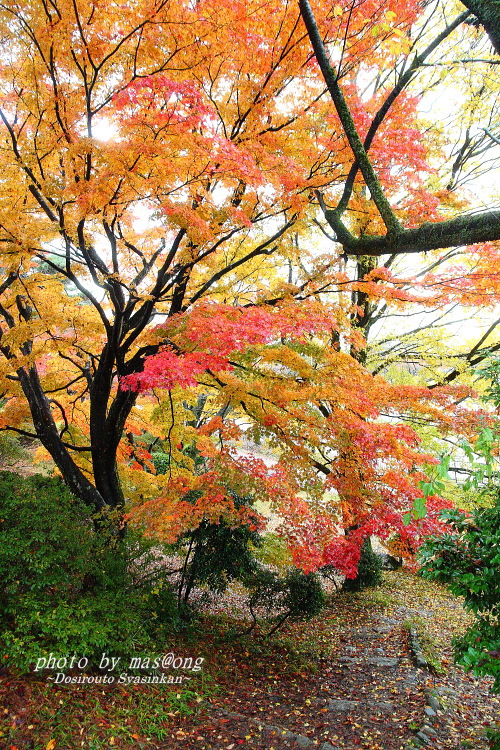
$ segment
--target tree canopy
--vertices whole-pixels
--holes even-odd
[[[261,522],[253,509],[233,506],[227,488],[251,490],[277,507],[297,563],[308,569],[335,560],[350,571],[365,535],[395,529],[409,543],[436,528],[440,498],[430,499],[428,516],[405,527],[401,519],[419,496],[430,456],[412,426],[424,420],[446,433],[474,434],[478,416],[464,402],[471,390],[458,376],[498,345],[494,324],[453,361],[437,366],[434,382],[391,379],[389,354],[370,367],[367,346],[387,313],[410,315],[417,309],[447,311],[454,305],[494,305],[498,291],[497,263],[500,215],[496,208],[479,211],[459,185],[461,172],[497,147],[495,97],[463,96],[457,106],[457,122],[447,129],[423,115],[425,99],[438,86],[460,86],[457,61],[446,56],[488,42],[470,20],[482,23],[494,41],[495,18],[471,6],[457,12],[454,4],[362,0],[335,4],[197,0],[137,0],[124,6],[87,0],[20,3],[9,0],[0,6],[2,61],[0,72],[1,165],[0,236],[3,276],[0,286],[1,428],[37,435],[72,491],[98,510],[129,508],[156,533],[169,539],[202,519]],[[266,440],[276,462],[272,468],[236,449],[240,439]],[[472,66],[483,90],[497,60],[487,51]],[[150,452],[157,442],[168,455],[168,474],[155,475]],[[478,141],[472,118],[490,105],[490,118]],[[188,490],[201,490],[196,505],[183,500]],[[416,266],[397,266],[408,255],[419,256]],[[470,140],[460,141],[463,122]]]

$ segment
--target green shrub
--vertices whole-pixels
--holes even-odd
[[[249,605],[253,618],[253,627],[257,624],[258,620],[255,612],[258,607],[264,611],[264,619],[275,622],[267,635],[271,635],[288,620],[308,620],[320,613],[326,602],[326,597],[317,574],[313,573],[305,574],[302,570],[295,568],[289,569],[285,575],[281,575],[260,566],[246,583],[250,593]]]
[[[309,619],[317,615],[322,609],[325,603],[326,599],[319,577],[315,573],[306,574],[301,570],[293,568],[285,575],[283,588],[285,592],[284,600],[284,604],[289,613],[289,617],[293,619]]]
[[[72,496],[60,479],[35,476],[25,479],[8,472],[0,472],[0,638],[3,654],[8,655],[8,664],[27,670],[43,652],[85,655],[92,662],[105,651],[118,655],[130,655],[139,646],[150,645],[158,629],[168,618],[167,595],[155,596],[148,576],[139,574],[151,566],[153,557],[141,540],[130,536],[125,542],[112,538],[106,530],[96,531],[89,508]],[[143,580],[140,585],[134,583],[134,576]]]
[[[383,579],[382,574],[383,562],[381,556],[377,554],[373,551],[370,539],[368,537],[364,539],[361,549],[361,554],[358,567],[358,573],[355,579],[346,578],[343,584],[342,589],[350,592],[359,591],[368,587],[376,586],[381,584]]]
[[[464,597],[464,607],[475,615],[475,622],[462,637],[454,640],[456,659],[461,665],[479,675],[491,675],[494,679],[493,691],[500,692],[500,498],[496,497],[494,506],[487,508],[477,508],[471,517],[457,510],[446,511],[443,515],[450,527],[450,533],[429,539],[420,549],[421,575],[442,582],[456,595]]]
[[[189,598],[194,586],[205,586],[211,591],[220,594],[224,593],[229,583],[236,580],[242,583],[250,593],[250,604],[252,612],[255,607],[262,607],[269,612],[279,612],[269,618],[275,621],[272,633],[288,619],[307,619],[317,614],[325,604],[325,597],[319,578],[313,574],[307,575],[297,568],[289,569],[283,576],[273,572],[262,565],[258,558],[259,552],[265,538],[247,524],[232,528],[223,518],[217,524],[204,521],[194,530],[182,536],[176,544],[177,549],[185,554],[185,563],[178,587],[179,604],[183,615],[189,614]],[[241,496],[231,490],[231,498],[236,508],[253,505],[253,497]],[[194,491],[186,495],[185,499],[194,502],[198,496]],[[254,625],[258,621],[254,616]]]
[[[245,582],[258,570],[258,563],[253,553],[254,548],[259,547],[263,539],[249,524],[233,527],[222,518],[218,524],[204,521],[195,529],[183,535],[175,545],[176,550],[185,554],[185,561],[178,588],[178,599],[183,609],[187,606],[190,595],[194,587],[206,585],[213,592],[222,593],[226,590],[228,583],[233,580]],[[236,509],[251,504],[253,498],[240,496],[232,492],[231,497]],[[188,501],[195,502],[200,493],[190,492],[184,497]]]
[[[487,729],[485,732],[489,742],[489,750],[500,750],[500,729]]]
[[[156,471],[157,475],[165,474],[169,471],[170,465],[170,459],[169,455],[163,452],[158,451],[151,454],[153,463]]]
[[[500,693],[500,473],[497,469],[499,436],[497,421],[496,432],[490,426],[482,428],[473,447],[464,442],[461,446],[470,462],[470,478],[465,485],[476,490],[479,501],[488,503],[489,507],[476,507],[470,515],[458,510],[442,511],[442,517],[449,525],[449,532],[440,537],[430,538],[420,549],[421,575],[444,583],[453,594],[464,597],[464,607],[475,615],[475,622],[462,637],[454,641],[456,661],[477,675],[491,675],[494,680],[492,691]],[[495,405],[497,410],[500,405],[500,358],[492,354],[478,374],[488,383],[484,398]],[[498,731],[489,744],[494,748],[498,748],[500,744]]]
[[[26,456],[27,452],[15,436],[6,432],[0,432],[0,458],[4,461],[14,461],[22,458]]]

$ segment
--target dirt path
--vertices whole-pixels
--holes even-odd
[[[271,693],[255,680],[248,680],[247,689],[239,696],[235,693],[219,703],[224,708],[217,716],[232,722],[232,734],[235,741],[248,748],[307,748],[319,747],[323,750],[338,748],[370,747],[374,750],[399,750],[411,734],[410,726],[420,721],[425,706],[421,680],[409,657],[406,634],[396,620],[381,615],[360,620],[358,627],[342,628],[339,634],[339,649],[336,655],[323,662],[319,671],[306,679],[298,679],[293,689],[288,689],[285,694],[277,688]],[[199,746],[214,749],[220,747],[215,736],[208,744]],[[240,715],[230,712],[236,705]],[[252,718],[250,722],[243,720],[242,715]],[[389,722],[390,732],[385,729]]]

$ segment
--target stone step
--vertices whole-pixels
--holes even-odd
[[[223,718],[230,718],[239,720],[259,730],[262,740],[272,746],[273,741],[279,740],[286,743],[285,746],[291,750],[341,750],[326,742],[318,743],[306,736],[286,729],[282,727],[264,722],[256,718],[219,708],[217,708],[213,713]]]
[[[360,657],[338,657],[337,661],[343,664],[370,665],[387,668],[394,668],[398,666],[400,659],[396,657],[389,657],[377,656],[367,657],[361,654]]]
[[[364,701],[338,700],[332,699],[328,701],[328,709],[332,712],[348,712],[355,711],[362,706],[368,706],[373,709],[380,711],[392,712],[394,709],[394,703],[387,701]]]

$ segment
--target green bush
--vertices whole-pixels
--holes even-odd
[[[127,656],[140,646],[152,645],[152,639],[167,618],[167,610],[173,619],[174,615],[165,605],[169,595],[155,596],[149,576],[139,574],[151,566],[152,556],[141,540],[130,536],[125,542],[112,537],[104,527],[96,532],[89,508],[72,496],[60,479],[35,476],[25,479],[8,472],[0,472],[0,642],[9,664],[26,670],[44,652],[85,655],[92,662],[104,652]],[[134,577],[143,579],[141,584],[134,583]]]
[[[477,675],[491,675],[494,680],[492,692],[500,692],[500,473],[497,469],[499,436],[497,420],[496,431],[489,427],[483,427],[473,447],[464,442],[461,447],[470,461],[470,477],[465,485],[476,490],[479,500],[488,503],[490,507],[476,507],[470,515],[458,510],[443,511],[442,516],[449,526],[449,532],[440,537],[432,537],[420,549],[421,575],[445,583],[453,594],[464,597],[464,607],[475,615],[475,622],[462,637],[454,641],[456,661]],[[500,358],[492,354],[478,374],[488,383],[484,398],[495,405],[497,410],[500,405]],[[495,749],[500,747],[500,738],[497,732],[492,735],[490,746]]]
[[[319,577],[315,573],[306,574],[301,570],[293,568],[285,575],[283,588],[285,592],[284,600],[284,604],[289,613],[290,619],[309,619],[319,614],[325,603],[326,599]]]
[[[381,584],[383,579],[382,574],[383,562],[381,556],[375,553],[372,548],[371,542],[369,537],[364,539],[361,549],[361,554],[358,567],[358,573],[355,579],[346,578],[342,586],[342,590],[351,592],[358,591],[369,587],[373,587]]]
[[[211,591],[222,595],[230,581],[240,581],[249,590],[251,610],[261,606],[269,612],[279,612],[269,618],[275,621],[272,633],[288,619],[307,619],[317,614],[325,604],[325,597],[319,578],[313,574],[307,575],[297,568],[289,569],[285,575],[279,575],[263,566],[257,557],[265,539],[247,523],[234,528],[223,519],[217,524],[204,521],[194,530],[182,536],[176,544],[177,549],[185,553],[185,561],[178,588],[179,606],[184,616],[189,614],[189,598],[194,586],[205,586]],[[253,497],[241,496],[231,490],[231,498],[236,508],[253,505]],[[186,495],[185,499],[194,502],[198,496],[194,491]]]
[[[500,729],[487,729],[485,732],[489,742],[489,746],[490,750],[500,750]]]
[[[22,446],[18,438],[6,432],[0,432],[0,458],[4,461],[14,461],[22,458],[26,456],[27,452]]]
[[[194,587],[206,585],[210,590],[219,594],[225,591],[229,582],[235,580],[246,582],[258,568],[258,563],[252,550],[262,544],[262,537],[247,524],[232,528],[222,517],[219,523],[204,521],[195,529],[183,535],[173,547],[185,555],[185,561],[178,588],[178,599],[182,609],[186,611],[190,595]],[[232,491],[231,497],[236,509],[251,504],[253,498],[240,496]],[[199,492],[190,492],[185,496],[185,500],[195,502],[199,495]]]
[[[169,455],[163,452],[160,451],[151,453],[153,463],[156,471],[157,475],[165,474],[169,471],[170,465],[170,459]]]
[[[308,620],[320,613],[326,602],[326,597],[317,574],[313,573],[305,574],[302,570],[295,568],[289,569],[285,575],[279,575],[273,571],[260,567],[246,583],[250,593],[249,605],[253,618],[253,624],[250,629],[254,627],[258,621],[255,611],[258,607],[265,612],[263,619],[269,620],[274,623],[267,635],[271,635],[288,620]]]
[[[493,691],[500,692],[500,497],[491,508],[477,508],[471,516],[456,510],[446,511],[443,515],[450,528],[450,532],[440,537],[430,538],[420,549],[421,575],[444,583],[455,595],[464,597],[464,607],[474,614],[475,622],[463,636],[454,641],[456,658],[461,665],[479,675],[491,675],[494,679]]]

